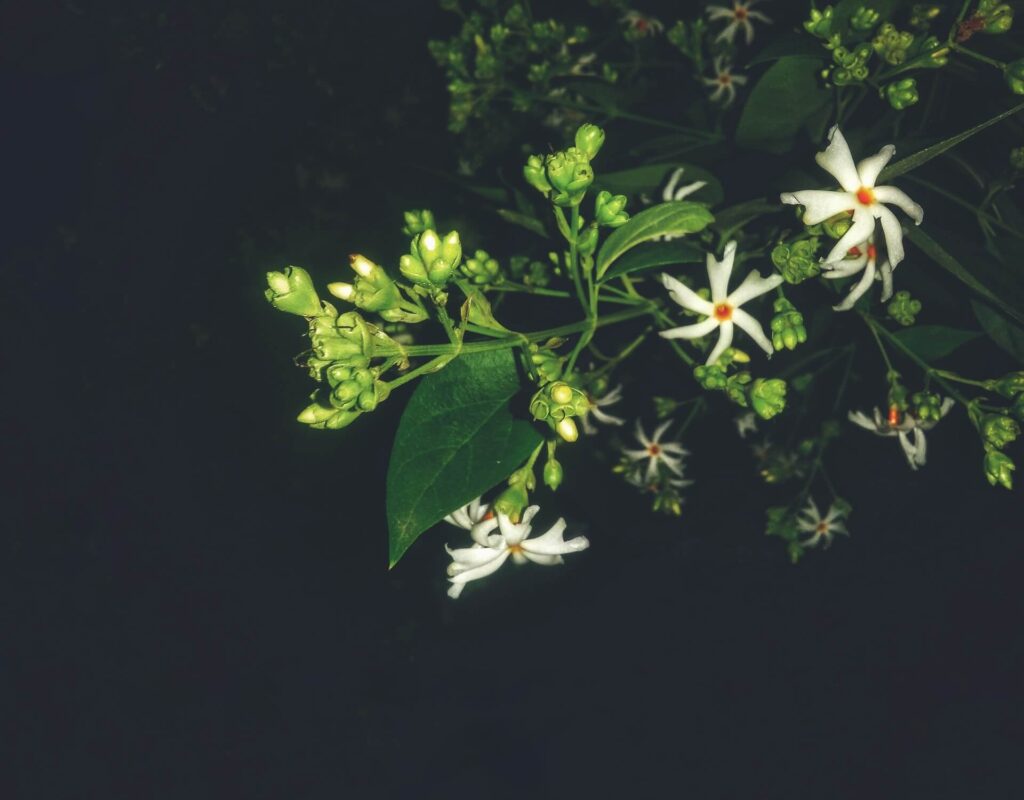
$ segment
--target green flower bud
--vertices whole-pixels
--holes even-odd
[[[922,308],[921,302],[912,298],[908,291],[898,291],[887,305],[886,309],[889,316],[900,324],[905,326],[909,326],[914,324],[916,317],[920,312]]]
[[[806,342],[807,334],[802,314],[785,298],[779,298],[774,301],[773,307],[776,313],[771,322],[772,341],[775,348],[793,350],[799,344]]]
[[[531,360],[538,374],[544,382],[557,381],[561,376],[564,362],[563,358],[557,356],[548,350],[534,350],[531,354]]]
[[[582,125],[577,131],[575,137],[575,146],[590,160],[594,159],[600,150],[605,140],[605,133],[601,128],[596,125],[587,123]]]
[[[1018,94],[1024,94],[1024,58],[1010,63],[1005,67],[1004,74],[1007,84],[1013,93]]]
[[[471,282],[477,285],[495,284],[501,282],[501,272],[499,263],[484,250],[477,250],[472,257],[461,264],[460,270]]]
[[[1011,149],[1009,158],[1010,164],[1015,170],[1024,170],[1024,147],[1019,147]]]
[[[831,237],[838,240],[846,234],[852,225],[852,218],[848,213],[844,212],[826,220],[822,224],[824,231]]]
[[[915,4],[912,9],[910,20],[910,26],[917,28],[927,28],[932,20],[941,13],[941,8],[935,5]]]
[[[1008,416],[996,414],[988,414],[982,418],[979,428],[982,437],[987,445],[1000,450],[1012,442],[1019,436],[1021,431],[1020,426],[1015,420]]]
[[[679,401],[668,397],[656,396],[652,398],[657,418],[660,420],[666,419],[672,415],[680,405]]]
[[[550,458],[544,465],[543,474],[543,482],[553,491],[557,491],[563,480],[564,474],[562,466],[557,460]]]
[[[410,255],[403,255],[400,261],[400,270],[404,276],[417,285],[432,288],[442,288],[454,273],[461,259],[461,246],[458,233],[453,231],[441,239],[435,231],[427,229],[412,239]]]
[[[329,429],[336,430],[345,427],[356,419],[360,415],[360,411],[339,411],[336,407],[320,405],[317,401],[308,406],[298,415],[297,420],[316,429]]]
[[[553,189],[546,177],[543,156],[535,155],[531,155],[523,169],[524,177],[529,184],[542,193],[547,194]]]
[[[906,78],[888,85],[885,90],[886,96],[892,108],[899,111],[917,103],[919,99],[915,78]]]
[[[523,483],[519,482],[507,487],[495,500],[492,506],[493,511],[497,514],[505,514],[514,522],[518,522],[524,509],[529,503],[528,493]]]
[[[880,16],[878,12],[868,7],[862,7],[856,10],[850,19],[850,24],[855,30],[862,31],[866,31],[875,26],[879,20]]]
[[[778,379],[772,379],[768,380],[760,378],[754,381],[749,391],[751,404],[755,412],[764,419],[768,420],[780,413],[785,408],[787,387],[784,380]]]
[[[999,484],[1008,489],[1012,489],[1012,473],[1015,469],[1015,465],[1011,458],[998,450],[986,448],[983,465],[986,477],[991,486]]]
[[[725,389],[728,381],[726,374],[720,365],[721,359],[713,365],[699,365],[694,368],[694,376],[700,386],[706,390],[714,391]]]
[[[340,282],[329,284],[328,288],[332,295],[355,304],[362,309],[373,312],[379,312],[396,307],[402,302],[396,286],[383,269],[361,255],[353,254],[350,258],[350,263],[357,276],[355,284],[349,284]]]
[[[556,431],[562,439],[568,443],[572,443],[577,441],[579,435],[577,427],[573,419],[567,417],[559,422],[555,427]]]
[[[595,218],[600,225],[615,228],[625,224],[629,218],[629,214],[624,211],[627,201],[626,195],[612,195],[609,191],[600,191],[595,200]]]
[[[589,402],[585,393],[563,381],[556,381],[538,390],[531,400],[530,407],[531,414],[536,420],[547,421],[553,426],[564,419],[584,414],[589,410]]]
[[[986,387],[996,391],[1004,397],[1011,398],[1024,393],[1024,372],[1011,372],[994,381],[987,382]]]
[[[929,392],[916,392],[910,398],[910,405],[913,416],[917,419],[923,421],[938,421],[941,417],[941,409],[942,403],[941,399],[937,394]]]
[[[586,155],[577,148],[571,147],[566,150],[545,157],[546,176],[553,189],[552,202],[560,206],[573,206],[579,204],[594,178],[594,174]]]
[[[1011,30],[1013,19],[1013,10],[1011,6],[998,0],[981,0],[978,7],[977,14],[985,21],[984,33],[993,34],[1001,34]]]
[[[833,15],[833,10],[832,6],[826,6],[824,10],[811,9],[809,19],[803,22],[803,26],[806,31],[819,38],[827,39],[830,34]]]
[[[597,224],[592,224],[587,226],[577,240],[577,252],[582,256],[591,256],[596,249],[599,235],[599,230]]]
[[[299,267],[289,266],[280,272],[274,271],[267,273],[268,289],[264,292],[267,299],[276,309],[289,313],[310,317],[321,313],[321,304],[311,278],[305,270]]]
[[[404,221],[405,223],[402,229],[403,234],[411,237],[426,230],[436,228],[434,217],[431,211],[427,209],[421,210],[411,210],[403,212]]]
[[[781,244],[776,246],[771,253],[771,258],[786,282],[795,285],[818,275],[821,270],[817,255],[819,240],[816,236],[809,239],[799,241],[791,245]]]

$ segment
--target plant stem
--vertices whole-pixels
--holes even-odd
[[[955,43],[950,43],[950,48],[957,52],[994,67],[1002,71],[1006,68],[1006,63],[988,57],[962,45]]]

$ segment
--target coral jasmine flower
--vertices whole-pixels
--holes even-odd
[[[736,425],[738,435],[745,440],[747,433],[751,432],[756,433],[758,429],[756,424],[757,416],[752,411],[743,415],[736,417],[734,421]]]
[[[447,569],[451,586],[447,593],[452,598],[458,598],[467,582],[485,577],[497,571],[510,556],[515,563],[522,564],[528,561],[547,566],[563,563],[561,555],[581,551],[589,547],[589,541],[583,535],[566,541],[562,538],[567,524],[561,517],[545,534],[529,540],[532,520],[539,510],[539,506],[531,506],[525,510],[519,523],[513,523],[507,515],[499,513],[497,519],[498,532],[488,535],[485,543],[478,543],[468,548],[457,549],[445,548],[453,560]]]
[[[663,30],[663,25],[659,20],[645,15],[640,12],[633,10],[629,10],[624,16],[620,18],[620,22],[624,23],[633,31],[635,35],[643,37],[658,34]]]
[[[885,303],[893,294],[892,274],[893,270],[887,259],[876,270],[877,252],[873,238],[869,238],[866,243],[853,247],[842,261],[823,265],[826,270],[823,277],[827,279],[836,279],[849,277],[863,271],[861,279],[856,283],[842,303],[832,307],[837,311],[851,310],[859,298],[868,291],[873,280],[882,279],[883,285],[881,300]]]
[[[837,125],[829,131],[830,145],[815,156],[817,163],[839,181],[842,191],[806,190],[782,194],[780,198],[782,203],[804,206],[804,224],[813,225],[843,213],[853,213],[852,225],[822,261],[828,263],[839,261],[852,247],[862,245],[874,232],[876,218],[881,223],[890,264],[894,269],[904,257],[901,223],[885,204],[896,204],[919,225],[923,219],[923,209],[900,190],[891,186],[874,186],[879,174],[895,153],[893,145],[886,145],[875,155],[855,164],[848,145]]]
[[[796,520],[798,528],[801,532],[809,534],[809,538],[800,541],[801,546],[806,548],[818,546],[819,542],[824,542],[824,549],[831,545],[834,534],[850,535],[841,521],[842,512],[833,504],[830,506],[826,515],[822,517],[813,499],[809,499],[807,507],[802,510],[802,516],[798,516]]]
[[[876,406],[872,418],[861,412],[849,412],[848,418],[855,424],[879,435],[888,437],[897,436],[910,467],[914,470],[926,464],[926,441],[924,432],[934,427],[937,423],[933,420],[921,421],[909,414],[902,414],[897,407],[890,408],[888,416],[884,416]],[[940,409],[940,418],[945,416],[956,402],[951,398],[945,398]]]
[[[469,531],[473,540],[479,544],[486,544],[488,535],[497,527],[497,522],[494,514],[489,511],[489,506],[481,502],[481,498],[478,497],[465,506],[454,511],[443,520],[455,526]]]
[[[639,462],[647,459],[645,476],[644,481],[649,485],[657,475],[659,464],[664,464],[666,468],[680,478],[683,478],[682,458],[690,453],[677,442],[662,442],[661,438],[672,423],[670,419],[656,429],[652,437],[648,438],[643,429],[639,419],[636,422],[636,437],[643,449],[624,449],[624,453],[630,460]]]
[[[770,18],[760,12],[749,10],[758,0],[749,0],[745,3],[741,0],[734,0],[732,8],[714,5],[707,6],[706,11],[711,21],[726,19],[730,20],[728,25],[721,32],[715,41],[725,40],[731,44],[740,28],[744,30],[747,45],[752,43],[754,36],[754,30],[750,20],[754,19],[767,24],[771,23]]]
[[[711,101],[717,101],[725,95],[724,106],[728,107],[735,98],[736,92],[735,87],[746,83],[746,77],[732,74],[730,65],[721,56],[714,58],[713,69],[716,77],[703,79],[704,85],[715,88],[710,97]]]
[[[764,278],[755,270],[751,271],[739,286],[730,294],[727,289],[735,258],[736,241],[727,243],[722,261],[716,260],[711,252],[707,256],[707,268],[711,292],[711,301],[705,300],[676,279],[666,274],[662,274],[662,281],[672,299],[684,308],[706,316],[705,320],[698,323],[662,331],[660,335],[665,338],[698,338],[708,335],[717,328],[720,332],[719,339],[705,363],[713,364],[732,343],[735,324],[745,331],[770,357],[774,349],[759,323],[739,307],[748,301],[772,290],[783,282],[782,276],[777,274]]]
[[[585,433],[590,434],[596,433],[596,429],[589,420],[591,413],[595,419],[604,424],[619,426],[625,424],[625,419],[614,416],[602,410],[602,407],[613,405],[622,399],[622,388],[620,384],[599,398],[593,398],[588,393],[588,399],[590,403],[589,410],[579,418]]]

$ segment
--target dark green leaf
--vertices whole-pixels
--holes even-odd
[[[824,65],[821,60],[795,56],[789,56],[780,59],[768,69],[753,88],[743,110],[736,135],[738,145],[779,153],[785,152],[790,148],[794,137],[808,119],[812,118],[830,99],[830,93],[819,86],[818,75]]]
[[[824,48],[820,41],[805,33],[790,33],[772,41],[767,45],[748,62],[747,67],[749,68],[759,64],[778,60],[787,57],[814,58],[820,60],[823,56]]]
[[[497,214],[506,221],[524,228],[538,235],[547,238],[547,233],[543,223],[539,220],[529,215],[508,209],[497,209]]]
[[[640,244],[666,234],[679,235],[701,231],[714,221],[714,217],[703,205],[686,201],[674,201],[654,206],[635,215],[624,225],[616,229],[605,241],[598,253],[596,265],[596,276],[601,279],[612,263],[627,251]]]
[[[681,167],[684,171],[679,183],[679,187],[698,181],[704,181],[707,185],[690,196],[695,200],[712,204],[721,202],[723,195],[721,184],[711,173],[701,167],[677,162],[646,165],[632,169],[607,173],[599,173],[594,182],[594,189],[599,190],[606,190],[614,194],[636,195],[646,193],[653,195],[666,180],[674,169]]]
[[[950,354],[963,345],[981,336],[980,332],[960,330],[938,325],[920,325],[897,331],[894,335],[905,346],[926,362],[933,363]]]
[[[771,213],[777,213],[785,208],[780,202],[763,198],[757,198],[727,208],[717,212],[715,223],[717,228],[724,232],[731,232],[741,227],[750,221],[760,216]]]
[[[972,307],[977,318],[985,331],[996,344],[1014,357],[1019,363],[1024,364],[1024,328],[1012,322],[999,312],[984,304],[977,301],[972,301]]]
[[[603,277],[601,281],[608,281],[621,275],[684,264],[703,263],[706,257],[705,251],[692,243],[681,241],[670,241],[668,242],[655,242],[643,244],[628,252],[616,261]]]
[[[398,427],[387,474],[387,503],[390,566],[394,566],[411,545],[423,532],[453,511],[507,478],[543,439],[529,422],[512,416],[508,401],[519,392],[520,384],[513,355],[507,350],[462,355],[440,372],[424,378],[410,400]]]

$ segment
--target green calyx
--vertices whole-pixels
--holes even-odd
[[[603,145],[605,138],[605,132],[597,125],[587,123],[580,126],[575,135],[575,145],[578,150],[585,154],[586,158],[591,160],[595,158]]]
[[[474,285],[493,285],[501,282],[502,278],[500,266],[497,260],[493,258],[484,250],[476,250],[473,256],[465,260],[459,267],[460,272],[468,278]]]
[[[415,284],[426,288],[439,289],[444,287],[451,278],[458,267],[462,257],[461,243],[457,232],[453,231],[442,238],[432,229],[427,229],[414,237],[411,242],[410,253],[400,258],[400,271],[406,278]]]
[[[381,267],[360,255],[354,253],[350,258],[350,264],[356,275],[355,282],[351,284],[340,282],[329,284],[327,289],[337,298],[351,302],[363,310],[373,312],[382,312],[399,307],[402,301],[398,288]]]
[[[986,388],[996,391],[1001,395],[1008,398],[1013,398],[1019,395],[1024,396],[1024,372],[1013,372],[1007,374],[996,380],[990,381],[986,383]]]
[[[1012,92],[1019,95],[1024,93],[1024,58],[1005,65],[1004,76],[1008,86]]]
[[[1020,435],[1021,429],[1017,421],[1008,416],[997,414],[989,414],[982,417],[979,426],[979,431],[986,445],[996,449],[1002,449],[1012,442]]]
[[[827,40],[831,33],[831,29],[833,18],[833,10],[832,6],[826,6],[823,10],[811,9],[809,18],[803,22],[803,26],[806,31],[816,37]]]
[[[787,283],[795,285],[820,274],[821,269],[817,257],[817,251],[820,243],[817,236],[791,243],[778,245],[772,250],[771,259]]]
[[[787,386],[785,381],[781,379],[758,379],[754,381],[749,390],[750,403],[754,411],[761,417],[767,421],[785,410]]]
[[[609,191],[600,191],[595,200],[595,218],[598,224],[614,228],[621,226],[629,220],[630,215],[624,211],[628,199],[623,195],[612,195]]]
[[[1008,490],[1012,489],[1012,474],[1015,469],[1015,464],[1010,457],[996,449],[986,447],[983,466],[987,480],[992,486],[1001,485]]]
[[[1011,29],[1013,21],[1013,10],[1011,6],[998,0],[980,0],[976,14],[985,22],[982,32],[989,34],[1002,34],[1007,32]]]
[[[929,392],[917,392],[910,396],[910,406],[913,416],[917,419],[923,421],[938,421],[941,417],[941,409],[942,403],[941,399],[937,394]]]
[[[403,212],[404,222],[402,232],[406,235],[410,237],[429,229],[435,229],[436,226],[433,213],[427,209],[421,210],[411,210]]]
[[[563,468],[559,461],[553,458],[549,458],[545,464],[543,471],[543,483],[553,491],[557,491],[564,478],[564,473]]]
[[[749,356],[744,352],[735,348],[727,348],[713,365],[697,365],[693,370],[694,378],[703,389],[710,391],[723,391],[732,402],[742,407],[748,407],[748,396],[747,387],[753,379],[749,371],[741,370],[729,375],[729,370],[736,364],[744,364],[749,362]]]
[[[921,312],[922,306],[921,302],[913,298],[908,291],[902,290],[894,294],[891,301],[887,304],[886,309],[888,316],[903,326],[909,326],[914,324],[917,315]]]
[[[885,88],[885,94],[886,98],[894,110],[900,111],[917,103],[919,99],[919,95],[915,79],[913,78],[906,78],[890,84]]]
[[[313,353],[317,359],[330,362],[357,363],[371,356],[372,345],[370,328],[364,319],[356,312],[347,312],[339,316],[334,308],[325,303],[325,313],[310,320],[309,331]]]
[[[598,153],[604,141],[604,131],[596,125],[584,124],[577,130],[575,145],[547,156],[533,155],[529,157],[523,171],[525,180],[536,189],[549,197],[554,204],[563,207],[578,206],[594,179],[594,172],[590,162]]]
[[[802,314],[783,296],[774,301],[773,308],[776,313],[771,321],[772,341],[775,348],[793,350],[797,345],[807,342],[807,334]]]
[[[309,274],[300,267],[289,266],[282,271],[267,272],[268,289],[264,292],[267,300],[277,309],[285,312],[307,317],[318,315],[321,311],[321,303]]]
[[[543,387],[536,392],[530,402],[530,412],[534,419],[548,422],[554,427],[563,420],[585,414],[589,409],[589,402],[585,393],[563,381],[556,381]]]
[[[885,23],[880,28],[871,45],[875,51],[890,65],[900,65],[907,59],[907,51],[913,42],[913,33],[899,31],[890,23]]]
[[[878,22],[880,18],[880,14],[876,10],[863,6],[856,10],[850,19],[850,24],[853,29],[862,32],[866,32],[875,26]]]

